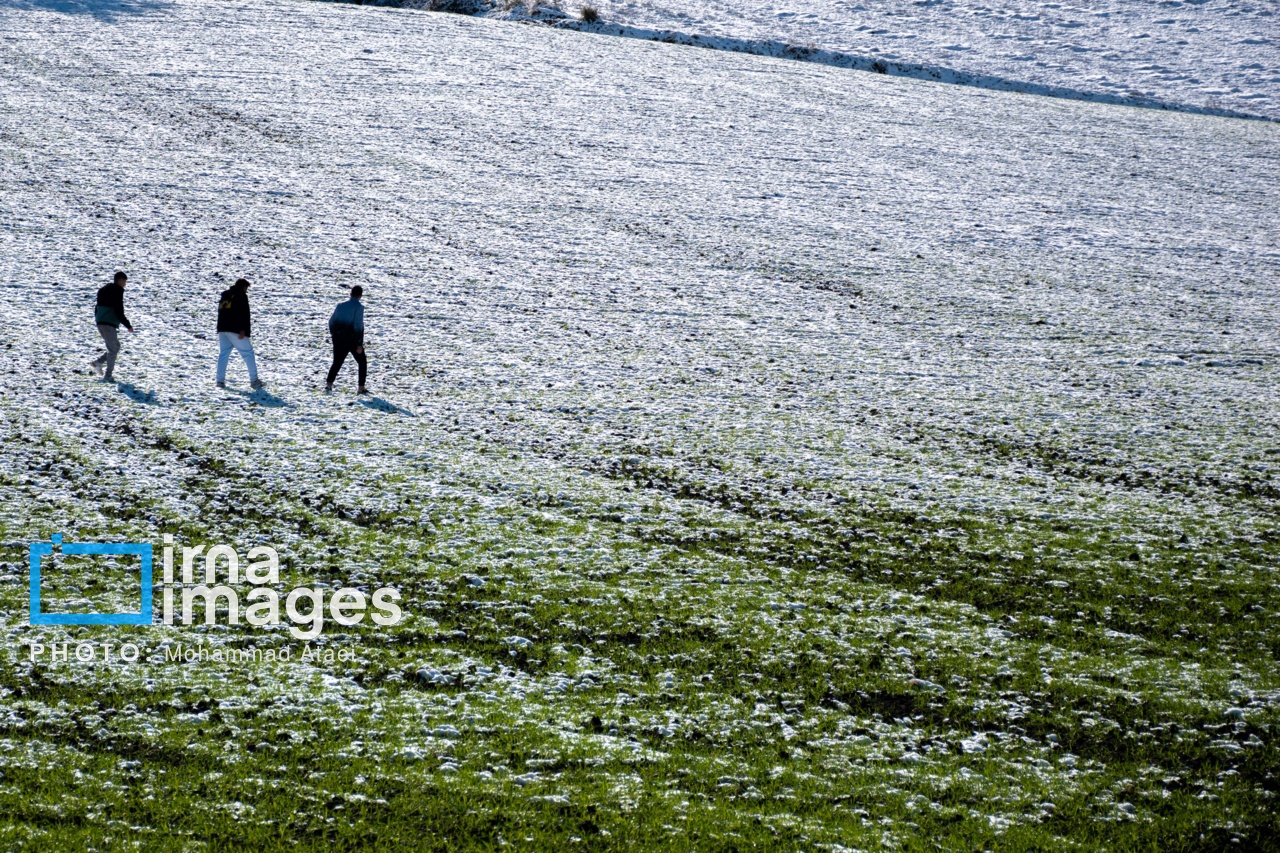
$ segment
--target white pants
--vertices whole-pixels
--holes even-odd
[[[248,368],[250,383],[258,381],[256,363],[251,341],[249,337],[240,338],[237,333],[229,332],[219,332],[219,343],[220,349],[216,377],[217,382],[225,382],[228,363],[232,349],[239,352]]]

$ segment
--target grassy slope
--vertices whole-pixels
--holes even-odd
[[[58,142],[85,133],[107,148],[117,143],[67,109],[10,129],[3,155],[14,168],[4,213],[36,275],[1,318],[8,351],[0,419],[5,655],[0,673],[0,843],[12,848],[414,848],[947,849],[1218,850],[1232,841],[1263,850],[1275,835],[1277,655],[1275,424],[1268,410],[1275,365],[1268,296],[1256,287],[1198,296],[1228,279],[1211,255],[1227,233],[1258,236],[1268,170],[1255,127],[992,98],[914,102],[923,115],[893,132],[905,101],[893,86],[849,94],[840,75],[817,69],[794,81],[742,84],[730,59],[611,42],[545,81],[535,109],[522,91],[472,115],[452,100],[437,108],[367,88],[339,43],[394,49],[407,70],[428,78],[440,54],[477,65],[476,79],[491,80],[516,47],[545,71],[577,40],[471,22],[269,4],[235,27],[214,6],[182,5],[220,56],[201,73],[263,63],[238,51],[251,38],[277,74],[291,15],[305,18],[333,59],[332,88],[282,117],[269,97],[197,75],[177,94],[138,89],[129,38],[61,20],[44,47],[100,38],[120,50],[123,71],[69,55],[75,76],[29,46],[4,48],[13,112],[43,87],[65,86],[89,104],[116,80],[131,121],[173,140],[143,154],[120,149],[82,182],[80,208],[65,214],[58,176],[90,146],[59,162]],[[398,585],[411,617],[394,630],[328,628],[317,648],[355,648],[357,662],[232,666],[28,664],[23,642],[123,639],[303,649],[281,632],[234,629],[29,629],[22,544],[59,530],[75,536],[287,543],[283,585]],[[248,228],[208,254],[249,245],[277,294],[258,297],[263,328],[280,332],[328,303],[272,251],[327,269],[401,266],[402,283],[382,282],[381,317],[408,317],[425,302],[435,317],[375,339],[391,413],[316,395],[307,348],[263,342],[281,405],[259,405],[186,387],[203,290],[138,292],[144,320],[167,336],[125,344],[144,401],[70,373],[89,349],[59,343],[81,318],[59,287],[86,268],[71,252],[116,229],[147,241],[148,205],[224,205],[149,252],[151,281],[192,282],[209,257],[187,248],[216,223]],[[1110,195],[1111,177],[1082,174],[1071,208],[1121,208],[1109,219],[1053,210],[1039,226],[1075,229],[1052,253],[1017,239],[988,245],[938,222],[924,244],[889,220],[927,204],[1014,209],[990,227],[1032,223],[1077,155],[973,154],[1049,121],[1078,122],[1080,144],[1105,171],[1136,145],[1152,172],[1139,191]],[[823,110],[846,140],[872,127],[905,135],[888,152],[875,134],[823,171],[873,198],[874,212],[761,168],[763,155],[804,145]],[[219,158],[287,175],[320,200],[277,203],[163,182],[191,157],[217,173]],[[669,151],[642,129],[684,116],[685,98],[623,101],[636,72],[599,72],[605,60],[700,89],[706,125]],[[316,219],[372,216],[363,174],[433,178],[433,193],[381,199],[374,249],[310,237]],[[416,159],[377,129],[397,109],[423,114],[466,174]],[[763,117],[745,158],[707,146],[751,105],[790,100],[799,111]],[[622,106],[588,129],[576,104],[547,102],[591,70]],[[321,138],[344,108],[368,148],[347,179],[297,163],[349,155],[349,137]],[[632,146],[624,157],[566,167],[545,152],[573,139]],[[954,182],[930,197],[918,151],[952,127],[936,180]],[[1259,332],[1254,343],[1204,347],[1226,311]],[[780,214],[733,198],[746,190],[812,193]],[[1156,257],[1138,263],[1080,243],[1150,239]],[[1236,248],[1230,279],[1266,280],[1266,251]],[[1188,352],[1189,367],[1139,367],[1132,351]],[[84,575],[68,593],[109,601],[128,590]],[[1221,144],[1224,164],[1187,175],[1184,153]],[[98,223],[121,183],[140,188],[128,215]],[[277,148],[243,132],[287,120],[297,125]],[[161,22],[141,31],[180,55],[186,35]],[[525,264],[488,286],[484,270],[506,254]],[[478,214],[474,181],[509,194]],[[1021,167],[1021,197],[990,175]],[[502,154],[513,127],[536,137]],[[636,173],[615,191],[619,162]]]

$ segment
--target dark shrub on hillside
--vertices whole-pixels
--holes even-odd
[[[481,14],[488,11],[489,5],[485,0],[432,0],[425,6],[429,11],[434,11],[473,16]]]

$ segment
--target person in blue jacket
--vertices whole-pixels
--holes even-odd
[[[350,299],[339,304],[335,309],[329,321],[329,326],[333,347],[333,361],[327,377],[325,391],[332,391],[334,382],[348,354],[353,355],[358,365],[358,394],[366,394],[367,359],[364,350],[364,334],[363,307],[361,303],[363,288],[358,285],[351,288]]]

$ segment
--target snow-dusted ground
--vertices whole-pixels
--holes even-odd
[[[1280,119],[1280,8],[1266,0],[1084,0],[1058,3],[1035,0],[839,0],[820,4],[762,0],[602,0],[578,4],[598,7],[603,21],[661,30],[787,43],[1079,91],[1197,107],[1213,107]]]
[[[685,600],[694,582],[638,545],[773,522],[742,499],[811,519],[861,506],[1010,523],[1010,537],[1045,519],[1124,533],[1137,548],[1185,530],[1235,544],[1272,529],[1280,434],[1280,248],[1276,243],[1280,126],[938,85],[805,64],[442,15],[304,2],[135,1],[78,13],[8,4],[0,18],[0,408],[5,460],[0,527],[17,546],[3,551],[8,646],[58,633],[25,628],[24,543],[59,533],[196,529],[213,541],[279,543],[300,575],[336,584],[435,584],[482,568],[508,608],[605,574],[662,610]],[[991,629],[969,607],[938,601],[892,673],[907,679],[914,659],[953,653],[965,668],[1053,664],[1053,678],[1073,678],[1093,664]],[[250,396],[238,361],[226,393],[213,388],[215,297],[239,275],[251,278],[259,365],[272,393]],[[365,284],[374,401],[355,401],[350,364],[338,395],[321,394],[328,311],[355,282]],[[125,336],[115,387],[92,381],[92,293],[117,267],[129,270],[128,309],[139,333]],[[843,579],[810,574],[811,583],[727,587],[709,610],[726,630],[793,631],[763,607],[738,620],[734,603],[767,596],[769,608],[800,607]],[[1224,702],[1227,679],[1271,678],[1269,660],[1214,653],[1210,699],[1197,692],[1201,670],[1170,668],[1168,689],[1197,703]],[[390,516],[379,543],[333,558],[351,517]],[[1099,667],[1109,674],[1132,663],[1133,636],[1098,629]],[[734,557],[674,555],[689,573],[756,571]],[[517,677],[493,659],[514,692],[559,695],[561,674]],[[850,631],[885,631],[899,593],[880,588],[884,624],[845,610]],[[976,681],[955,700],[982,709],[1007,701]],[[431,637],[427,592],[408,602],[412,630]],[[318,687],[310,669],[283,671],[299,702]],[[609,664],[629,690],[654,689],[621,657]],[[329,516],[333,530],[300,533],[302,506]],[[607,616],[616,604],[580,591],[585,620]],[[1276,570],[1226,557],[1233,575],[1254,580]],[[86,691],[113,673],[78,669]],[[392,551],[407,574],[387,577]],[[1070,786],[1077,772],[1043,771]]]
[[[829,478],[851,488],[921,489],[940,500],[997,506],[1042,499],[1038,487],[968,475],[974,460],[953,445],[991,434],[1112,454],[1172,471],[1246,466],[1258,448],[1244,428],[1275,428],[1277,130],[1273,125],[1095,106],[890,79],[815,66],[417,13],[292,3],[120,5],[107,26],[99,16],[13,11],[4,16],[3,333],[13,343],[6,404],[32,406],[67,383],[77,396],[105,393],[73,375],[98,347],[89,317],[93,291],[116,266],[131,271],[130,305],[142,331],[126,338],[118,375],[159,398],[136,414],[211,442],[237,422],[316,448],[353,439],[384,449],[423,443],[455,422],[523,453],[572,448],[585,459],[629,445],[660,447],[690,461],[711,452],[750,469],[757,453],[787,477]],[[212,389],[212,301],[238,275],[253,278],[260,363],[285,405],[267,412]],[[387,418],[316,393],[326,363],[324,318],[353,282],[366,284],[374,388],[413,415]],[[76,432],[78,404],[55,403],[46,426]],[[946,444],[905,440],[917,426],[939,431]]]

